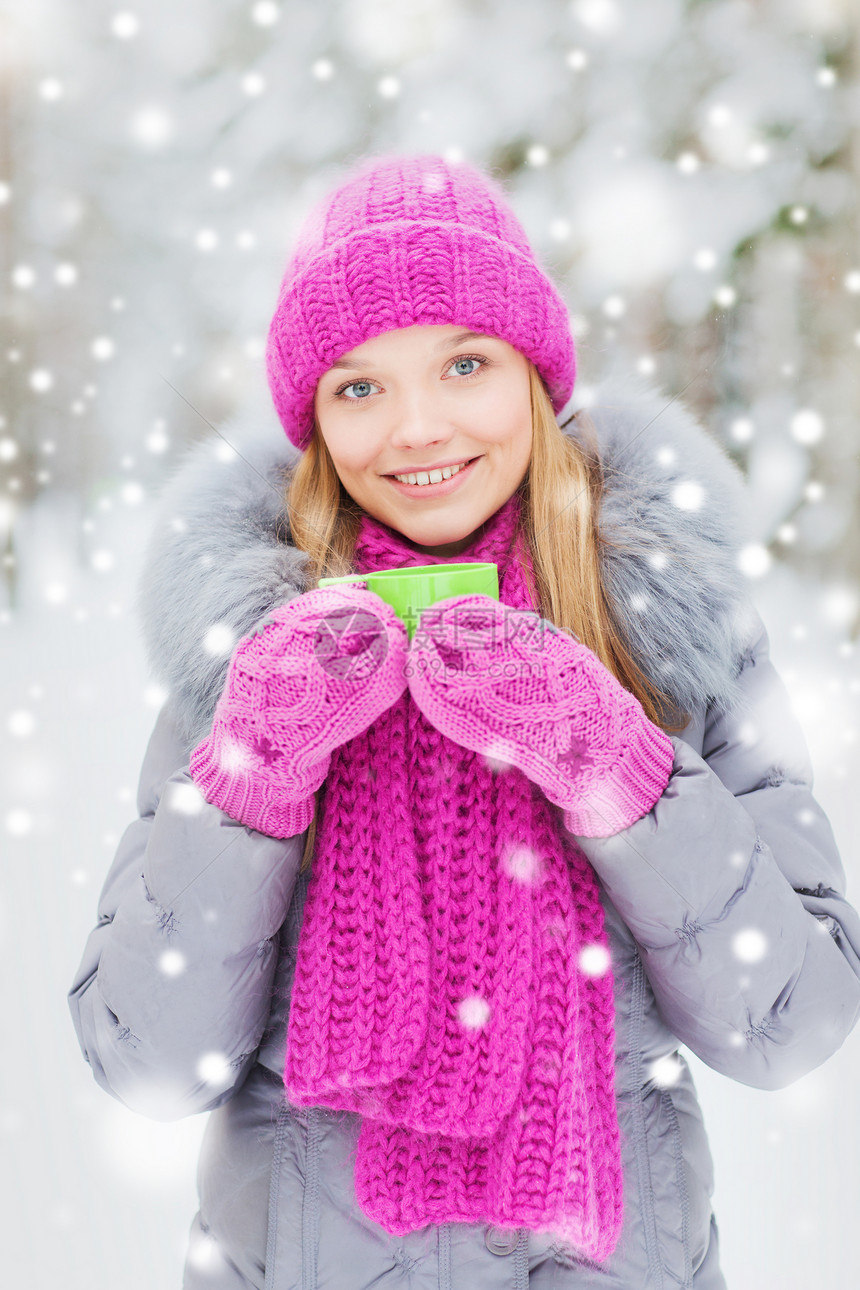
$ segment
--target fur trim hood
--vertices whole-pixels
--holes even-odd
[[[721,708],[737,700],[736,681],[749,640],[753,612],[746,578],[738,566],[738,549],[748,539],[746,491],[741,471],[684,406],[638,377],[609,376],[596,387],[587,409],[596,428],[605,485],[599,517],[604,581],[616,617],[638,664],[652,681],[690,713],[708,701]],[[226,421],[220,434],[192,443],[162,489],[155,520],[144,554],[133,606],[142,631],[150,672],[169,692],[179,732],[191,749],[208,733],[235,644],[273,608],[305,590],[306,554],[292,546],[284,506],[284,473],[300,455],[270,418],[245,414]],[[566,420],[584,404],[576,392],[558,418],[566,433],[578,433]]]

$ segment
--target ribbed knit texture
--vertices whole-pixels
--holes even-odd
[[[451,163],[439,154],[374,156],[357,164],[345,181],[317,202],[304,219],[289,256],[267,338],[266,370],[275,408],[290,441],[304,450],[312,434],[314,397],[318,381],[336,359],[383,332],[418,325],[456,325],[506,340],[535,364],[557,414],[572,394],[575,376],[575,353],[568,310],[558,288],[541,268],[500,183],[467,162]]]
[[[621,830],[647,813],[665,789],[675,756],[670,737],[647,718],[638,699],[575,637],[531,613],[512,612],[510,607],[481,594],[441,600],[424,612],[409,651],[408,669],[410,694],[432,726],[457,743],[496,760],[514,764],[542,789],[548,799],[563,808],[565,825],[574,835],[607,837]]]
[[[312,589],[273,609],[235,648],[208,735],[192,750],[188,772],[206,800],[249,827],[276,837],[289,837],[307,830],[314,813],[314,793],[327,777],[332,749],[362,732],[404,692],[408,640],[406,628],[389,605],[367,589],[347,584]]]
[[[503,767],[446,737],[429,722],[408,690],[365,731],[334,752],[325,787],[296,965],[283,1081],[292,1104],[349,1110],[363,1116],[355,1160],[356,1198],[366,1214],[394,1235],[445,1221],[482,1222],[549,1232],[596,1262],[611,1255],[623,1226],[622,1178],[614,1084],[614,979],[595,873],[544,793],[516,766]],[[488,522],[459,560],[495,561],[500,569],[500,601],[514,608],[535,609],[526,546],[517,532],[519,501],[516,493]],[[356,550],[356,571],[441,562],[412,548],[400,535],[365,514]]]

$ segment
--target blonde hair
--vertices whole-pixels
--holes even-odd
[[[576,636],[640,702],[647,717],[669,733],[679,733],[690,718],[643,673],[627,648],[602,582],[600,548],[615,545],[600,532],[598,521],[603,487],[603,474],[594,424],[583,409],[573,415],[578,434],[567,435],[558,423],[543,381],[533,364],[529,363],[533,439],[529,467],[518,489],[521,501],[521,525],[531,557],[539,615]],[[354,573],[353,558],[362,512],[342,486],[316,420],[310,443],[289,475],[286,498],[291,543],[308,554],[307,575],[309,589],[321,578]],[[311,863],[322,787],[317,791],[314,815],[308,832],[301,868],[303,872]]]

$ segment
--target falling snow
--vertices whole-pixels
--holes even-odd
[[[819,413],[810,409],[802,409],[795,413],[791,421],[791,434],[800,444],[811,445],[818,443],[824,432],[823,419]]]
[[[699,511],[706,501],[706,490],[698,481],[688,480],[680,483],[671,490],[670,497],[673,504],[682,510],[691,511]]]
[[[173,121],[166,111],[156,106],[147,106],[140,109],[133,115],[130,128],[133,139],[146,149],[158,149],[164,146],[173,135]]]
[[[501,870],[516,882],[526,884],[534,884],[539,881],[543,872],[543,862],[539,854],[532,849],[524,845],[519,845],[501,859]]]
[[[772,564],[772,556],[765,545],[758,543],[747,543],[740,548],[737,555],[737,564],[742,573],[749,578],[759,578],[768,572]]]
[[[486,1026],[490,1016],[490,1006],[486,999],[477,995],[472,995],[462,1000],[458,1006],[457,1012],[460,1023],[466,1030],[477,1030]]]
[[[163,798],[165,804],[167,808],[180,814],[191,816],[199,814],[204,808],[205,800],[194,782],[171,783],[166,787]]]
[[[609,363],[652,377],[695,407],[746,475],[752,523],[736,558],[771,632],[771,652],[807,736],[818,789],[850,858],[859,767],[856,424],[860,285],[848,99],[857,46],[840,24],[851,6],[801,0],[789,6],[592,0],[492,7],[441,0],[346,0],[331,31],[270,0],[249,0],[238,15],[156,4],[87,16],[81,6],[18,3],[21,44],[13,50],[20,146],[0,180],[0,200],[11,234],[6,293],[21,312],[4,350],[6,403],[0,422],[0,615],[6,700],[0,719],[9,755],[0,792],[0,839],[7,885],[0,908],[0,942],[10,964],[27,964],[28,988],[10,993],[10,1035],[22,1034],[29,1061],[7,1069],[0,1132],[25,1196],[45,1191],[37,1170],[48,1149],[53,1168],[43,1216],[53,1240],[33,1239],[30,1220],[10,1227],[3,1269],[14,1284],[69,1284],[80,1267],[91,1290],[108,1290],[120,1265],[127,1290],[180,1283],[204,1115],[165,1124],[149,1118],[175,1106],[176,1088],[127,1085],[135,1112],[102,1093],[61,1025],[37,1025],[37,1006],[56,1021],[67,971],[93,921],[97,892],[123,831],[136,816],[135,779],[167,685],[150,677],[132,609],[132,587],[154,516],[154,499],[190,440],[251,405],[269,419],[262,364],[273,277],[302,209],[358,150],[435,148],[451,159],[496,159],[540,254],[562,275],[578,349],[577,394],[585,407]],[[843,1135],[845,1072],[857,1065],[850,1042],[835,1062],[775,1094],[743,1089],[690,1057],[715,1156],[721,1245],[736,1290],[773,1284],[852,1285],[855,1274],[851,1224],[838,1221],[860,1205],[854,1172],[831,1157]],[[657,420],[647,431],[686,524],[715,519],[706,477],[688,481]],[[744,927],[730,941],[738,991],[749,991],[768,966],[768,929]],[[644,1068],[643,1077],[683,1107],[683,1063],[673,1052]],[[187,1253],[203,1279],[224,1279],[223,1255],[214,1233],[198,1232]],[[228,657],[237,638],[229,622],[215,622],[200,643],[201,668]],[[216,1095],[235,1073],[225,1052],[202,1051],[197,1076]],[[159,959],[160,989],[180,990],[189,965],[173,945]],[[193,817],[206,805],[192,783],[168,786],[166,808]],[[541,857],[524,849],[507,858],[510,879],[537,881]],[[487,1002],[476,994],[461,1001],[464,1029],[487,1025]],[[128,1215],[151,1236],[144,1258],[128,1259]],[[727,879],[741,883],[752,858],[740,832]],[[597,977],[610,968],[595,945],[581,950],[578,970]],[[54,1070],[62,1062],[64,1090],[47,1098],[33,1072]],[[649,591],[678,552],[649,553]],[[815,840],[821,817],[802,808],[789,823]],[[752,1046],[740,1024],[724,1041],[736,1061]],[[166,520],[173,541],[188,541],[193,515]],[[490,750],[486,764],[500,774],[510,763]],[[234,449],[218,440],[215,461],[235,460]],[[34,928],[53,952],[33,954]],[[648,612],[646,597],[633,594],[631,613]],[[220,910],[200,911],[215,935]],[[827,939],[832,919],[814,923]]]
[[[236,643],[237,637],[235,629],[226,623],[215,623],[210,626],[204,636],[202,644],[204,652],[214,657],[225,657],[231,654]]]
[[[224,739],[217,751],[217,762],[220,768],[229,773],[235,773],[248,769],[252,764],[254,760],[248,749],[243,745],[230,739]]]
[[[651,1063],[648,1069],[649,1077],[657,1088],[671,1088],[676,1085],[682,1076],[684,1067],[677,1053],[672,1053],[658,1059]]]
[[[187,961],[184,955],[178,950],[171,949],[164,952],[160,955],[157,961],[157,966],[165,975],[170,977],[177,976],[184,972],[187,965]]]
[[[211,1275],[226,1267],[225,1259],[220,1250],[216,1238],[210,1233],[194,1232],[189,1239],[188,1252],[188,1262],[192,1268],[202,1273]]]
[[[111,21],[111,32],[120,39],[130,39],[137,35],[139,30],[139,19],[132,13],[124,11],[114,15]]]
[[[231,1066],[226,1056],[222,1052],[211,1051],[203,1054],[198,1061],[196,1067],[197,1073],[201,1080],[213,1085],[225,1085],[231,1077]]]
[[[610,968],[610,956],[606,947],[599,945],[590,945],[583,948],[580,952],[577,960],[579,968],[585,975],[596,977],[603,976]]]
[[[767,952],[768,946],[767,937],[757,928],[748,928],[740,931],[732,937],[732,950],[740,961],[746,963],[756,963],[763,959]]]

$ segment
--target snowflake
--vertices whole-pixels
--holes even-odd
[[[817,443],[821,438],[824,432],[824,424],[821,415],[815,410],[806,408],[796,412],[791,421],[790,426],[792,437],[799,443],[803,445],[812,445]]]
[[[167,806],[178,813],[191,816],[199,813],[203,808],[205,800],[194,782],[184,782],[169,785],[165,792],[164,801]]]
[[[747,543],[741,547],[737,554],[736,560],[737,566],[746,577],[755,578],[765,575],[770,569],[772,564],[772,558],[766,546],[760,543]]]
[[[485,1026],[489,1018],[490,1012],[490,1006],[484,998],[478,995],[472,995],[462,1000],[458,1006],[458,1016],[461,1023],[466,1029],[476,1030]]]
[[[104,336],[99,336],[92,341],[90,351],[95,358],[100,361],[105,361],[114,356],[115,350],[115,343],[110,337]]]
[[[502,867],[509,877],[517,882],[532,883],[537,881],[542,868],[540,855],[531,848],[525,845],[520,845],[513,848],[503,861]]]
[[[139,32],[139,20],[134,14],[127,12],[116,13],[111,22],[111,29],[113,34],[120,39],[129,39],[134,37]]]
[[[557,755],[556,764],[567,767],[573,772],[586,765],[594,765],[594,760],[588,750],[587,742],[574,736],[569,747],[566,752]]]
[[[271,765],[274,761],[282,757],[281,751],[276,748],[267,737],[263,736],[254,744],[253,750],[256,755],[262,758],[263,762],[267,766]]]
[[[24,737],[30,735],[35,728],[35,719],[32,713],[25,709],[16,709],[10,713],[7,719],[7,729],[15,736]]]
[[[229,655],[232,651],[235,641],[235,629],[228,623],[223,621],[213,623],[206,632],[202,642],[204,651],[211,656],[216,657]]]
[[[701,484],[693,480],[685,480],[676,485],[672,490],[670,496],[674,505],[683,510],[694,511],[700,510],[706,499],[706,492]]]
[[[216,1085],[226,1083],[230,1075],[230,1064],[225,1054],[217,1051],[210,1051],[202,1055],[197,1064],[196,1071],[201,1080],[209,1084]]]
[[[278,21],[279,13],[278,5],[269,0],[262,0],[254,5],[252,11],[252,18],[259,26],[272,26]]]
[[[171,977],[179,975],[184,971],[187,964],[186,956],[178,950],[173,949],[162,952],[158,960],[158,966],[165,975]]]
[[[657,1088],[670,1088],[677,1083],[681,1076],[683,1068],[677,1053],[672,1053],[658,1059],[653,1062],[649,1068],[650,1076]]]
[[[581,950],[578,959],[579,969],[585,974],[592,977],[603,976],[609,969],[611,960],[608,950],[602,945],[588,945]]]
[[[139,110],[132,119],[131,128],[132,135],[138,143],[149,148],[158,148],[164,145],[173,133],[173,122],[171,118],[164,110],[157,106],[148,106]]]
[[[743,962],[751,963],[760,961],[767,952],[768,944],[767,939],[761,931],[755,928],[748,928],[737,933],[732,939],[732,948],[737,957]]]

